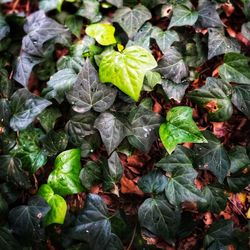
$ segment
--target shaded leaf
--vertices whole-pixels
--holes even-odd
[[[198,89],[196,89],[188,93],[188,97],[194,102],[204,109],[208,111],[209,116],[209,120],[214,121],[224,121],[229,120],[233,113],[233,107],[231,101],[232,88],[230,84],[226,83],[221,80],[216,78],[210,77],[206,78],[206,85]]]
[[[29,242],[31,240],[34,242],[38,242],[44,239],[44,230],[41,224],[43,219],[49,211],[50,209],[49,205],[44,201],[44,199],[38,196],[33,196],[29,201],[27,205],[23,205],[15,207],[10,211],[9,216],[9,223],[12,230],[15,235],[19,237],[22,241]]]
[[[241,32],[249,41],[250,39],[250,22],[246,22],[248,23],[244,23],[241,27]]]
[[[141,177],[138,182],[137,184],[141,190],[145,193],[149,193],[158,194],[164,191],[168,181],[167,177],[160,171],[158,170],[154,170],[152,171],[151,171],[147,174]]]
[[[48,184],[50,185],[54,192],[62,196],[81,192],[83,189],[80,182],[79,176],[81,168],[80,157],[80,150],[78,149],[71,149],[61,153],[56,157],[54,165],[54,169],[50,174],[48,178]]]
[[[156,69],[160,74],[164,76],[164,78],[169,79],[177,83],[180,83],[182,79],[188,76],[188,69],[183,60],[182,56],[177,50],[175,47],[170,47],[165,53],[161,60],[159,61],[158,66]]]
[[[79,113],[84,113],[88,111],[92,108],[98,112],[102,112],[108,109],[113,103],[116,97],[117,92],[115,89],[100,83],[97,72],[89,60],[86,60],[82,69],[77,77],[76,82],[73,86],[72,90],[68,91],[67,96],[68,101],[73,105],[72,109]]]
[[[59,11],[61,11],[61,7],[64,0],[42,0],[40,1],[39,2],[39,9],[41,10],[45,10],[43,11],[48,12],[52,10],[57,9]]]
[[[230,159],[226,151],[223,146],[220,142],[211,132],[207,131],[203,133],[206,138],[208,142],[208,143],[205,144],[195,145],[194,150],[195,148],[195,155],[196,153],[195,162],[196,164],[200,169],[209,170],[215,175],[220,183],[223,183],[224,179],[228,173],[228,172],[230,168]]]
[[[137,46],[132,46],[127,48],[120,53],[116,51],[112,51],[102,58],[99,69],[99,74],[101,82],[111,82],[117,87],[136,101],[139,99],[140,93],[143,83],[144,76],[146,72],[156,67],[157,64],[153,56],[145,49],[141,47]]]
[[[249,168],[247,173],[240,173],[231,174],[228,178],[227,176],[227,181],[229,188],[230,191],[234,193],[238,193],[242,191],[243,191],[243,189],[247,187],[249,184],[250,175]]]
[[[237,41],[232,38],[227,38],[224,34],[220,29],[213,28],[209,28],[208,31],[209,36],[208,37],[208,60],[209,60],[215,56],[222,55],[220,54],[225,54],[231,52],[240,52],[240,45]]]
[[[80,38],[81,34],[81,30],[83,25],[82,26],[83,22],[83,18],[75,15],[71,15],[67,16],[65,20],[65,24],[74,35],[78,38]]]
[[[5,227],[0,227],[0,245],[1,249],[9,250],[20,249],[20,243],[18,242],[17,241],[12,234],[11,230]]]
[[[49,205],[51,209],[50,210],[46,215],[44,219],[45,220],[45,224],[48,225],[55,223],[59,224],[63,224],[66,215],[67,207],[66,201],[60,196],[54,193],[51,187],[47,184],[44,184],[40,186],[40,187],[37,194],[41,196]]]
[[[147,109],[140,105],[138,108],[131,111],[128,118],[130,122],[131,126],[132,133],[133,134],[128,136],[128,139],[131,144],[132,145],[142,151],[147,152],[149,151],[154,141],[156,140],[157,136],[157,132],[160,126],[161,120],[162,122],[162,117],[158,114],[148,109]]]
[[[219,74],[223,80],[227,81],[228,82],[234,82],[244,84],[250,84],[250,75],[249,66],[250,58],[238,53],[229,53],[224,56],[224,62],[219,68]]]
[[[119,23],[119,24],[128,35],[131,39],[135,34],[144,23],[152,17],[150,11],[144,6],[140,4],[137,4],[132,10],[128,7],[123,7],[118,9],[114,14],[113,21]]]
[[[108,23],[98,23],[96,24],[92,24],[88,26],[87,27],[85,31],[87,35],[93,38],[100,44],[105,46],[110,45],[116,43],[116,40],[114,36],[115,31],[115,27],[112,25]]]
[[[95,0],[83,0],[83,6],[79,9],[78,10],[76,14],[83,17],[88,19],[93,23],[97,22],[101,20],[102,16],[99,10],[100,6],[100,5],[99,1]]]
[[[52,104],[49,101],[38,96],[36,96],[30,93],[27,89],[23,88],[18,90],[11,96],[10,101],[10,105],[12,113],[12,116],[10,122],[10,127],[15,131],[22,130],[24,129],[33,122],[36,117],[47,107]]]
[[[183,26],[187,25],[191,26],[194,25],[198,18],[198,12],[190,9],[187,6],[183,5],[176,5],[173,9],[173,15],[172,15],[170,23],[168,27],[169,28],[176,26]]]
[[[154,198],[147,198],[140,207],[138,213],[139,221],[142,228],[146,229],[150,232],[170,243],[173,243],[177,229],[179,225],[180,221],[180,213],[177,208],[172,207],[166,200],[158,198],[152,199]]]
[[[177,144],[185,142],[189,142],[202,143],[207,142],[207,141],[199,130],[192,118],[192,110],[190,107],[181,106],[170,109],[167,114],[166,121],[165,123],[161,124],[159,132],[161,140],[168,153],[171,154],[175,148]]]
[[[1,14],[0,15],[0,40],[1,40],[6,37],[9,33],[10,32],[10,28],[6,21],[5,20],[4,16]]]
[[[111,154],[119,145],[126,136],[127,136],[128,132],[128,128],[117,118],[111,113],[107,112],[103,112],[105,113],[101,113],[95,121],[94,127],[99,131],[103,142],[108,153],[109,154]]]

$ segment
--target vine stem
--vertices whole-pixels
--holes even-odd
[[[134,228],[132,237],[130,242],[129,245],[126,250],[130,250],[130,249],[132,246],[135,236],[137,227],[137,222]]]

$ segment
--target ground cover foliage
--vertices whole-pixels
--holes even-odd
[[[218,250],[222,249],[248,250],[250,159],[250,1],[218,0],[106,0],[43,0],[39,1],[15,0],[1,0],[0,5],[0,228],[0,249],[52,249],[114,250],[153,249],[179,250],[200,249]]]

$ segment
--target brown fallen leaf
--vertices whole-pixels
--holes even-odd
[[[213,222],[213,220],[211,212],[206,212],[204,215],[204,219],[203,220],[206,226],[207,225],[208,226],[212,224]]]
[[[135,183],[134,181],[129,179],[123,175],[121,179],[121,193],[131,193],[143,196],[144,194]]]

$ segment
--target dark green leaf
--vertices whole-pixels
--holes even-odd
[[[237,85],[233,87],[232,103],[242,112],[250,119],[250,85]]]
[[[205,130],[204,135],[209,143],[197,145],[195,145],[195,155],[196,153],[195,162],[196,164],[200,169],[209,170],[215,175],[220,183],[223,183],[224,179],[228,173],[228,172],[230,168],[230,159],[226,151],[223,146],[220,142],[211,132]]]
[[[0,40],[1,40],[6,37],[9,33],[10,32],[10,28],[6,21],[5,20],[4,16],[1,14],[0,15]]]
[[[202,196],[201,192],[195,187],[194,182],[195,178],[196,178],[198,173],[191,167],[187,167],[182,165],[175,168],[171,171],[171,177],[167,179],[169,180],[165,189],[165,194],[171,204],[176,205],[178,205],[183,202],[187,201],[191,202],[198,201],[205,201],[205,200]]]
[[[1,193],[0,196],[0,221],[1,221],[5,218],[8,213],[8,204],[4,198],[3,197]],[[2,244],[0,243],[0,247],[1,245]],[[1,239],[0,240],[0,242],[2,241],[1,240]],[[0,235],[0,238],[1,238],[1,237]],[[0,234],[1,235],[1,232]]]
[[[160,115],[156,113],[141,106],[138,107],[138,108],[131,111],[128,118],[130,122],[132,131],[132,135],[128,136],[128,139],[131,144],[132,145],[142,151],[147,152],[149,151],[153,143],[156,139],[158,133],[157,132],[160,126],[162,119]]]
[[[139,220],[141,227],[146,229],[150,232],[170,243],[174,242],[175,235],[180,221],[180,213],[177,208],[172,207],[166,200],[160,199],[158,198],[154,199],[150,198],[145,200],[143,204],[140,207],[138,213]]]
[[[132,10],[128,7],[123,7],[117,10],[114,15],[113,20],[115,22],[119,23],[119,24],[128,35],[131,39],[140,28],[147,20],[151,19],[151,14],[148,9],[144,6],[140,4],[137,4]]]
[[[31,94],[27,89],[23,88],[18,90],[12,95],[10,99],[10,103],[12,114],[12,116],[10,121],[10,125],[12,129],[16,131],[21,130],[23,130],[34,121],[34,120],[44,109],[50,105],[51,105],[51,102],[47,101],[47,100],[35,95]]]
[[[224,64],[222,64],[219,68],[219,73],[222,79],[223,79],[228,82],[234,82],[244,84],[250,84],[250,74],[249,67],[248,63],[250,62],[250,58],[238,53],[229,53],[224,56]]]
[[[0,227],[0,247],[1,249],[10,250],[20,249],[20,243],[17,242],[17,241],[12,234],[11,230],[5,227]]]
[[[139,180],[137,184],[141,190],[145,193],[151,193],[158,194],[164,191],[168,181],[167,178],[161,171],[157,170],[153,170],[146,175],[142,176]]]
[[[188,76],[188,69],[183,60],[182,56],[177,50],[175,47],[170,47],[165,53],[161,60],[159,61],[158,66],[156,69],[160,74],[164,76],[164,78],[169,79],[177,83],[180,83],[182,79]]]
[[[18,187],[27,189],[30,188],[30,182],[28,177],[24,171],[22,169],[22,164],[20,160],[9,155],[1,155],[0,158],[1,171],[0,174],[0,180],[3,181],[9,182],[13,184]]]
[[[225,209],[227,202],[227,197],[225,194],[223,189],[219,187],[217,187],[210,185],[206,185],[202,190],[202,195],[206,201],[207,202],[199,202],[198,205],[200,210],[203,211],[208,211],[219,214],[219,213]]]
[[[97,72],[91,63],[90,60],[86,60],[85,64],[80,72],[77,77],[76,82],[73,86],[72,90],[69,91],[66,96],[68,100],[72,105],[73,110],[79,113],[84,113],[88,111],[92,108],[98,112],[102,112],[108,109],[113,103],[116,97],[117,90],[108,86],[100,83]]]
[[[111,154],[119,145],[122,141],[128,134],[128,129],[123,122],[122,122],[111,113],[107,112],[103,112],[105,113],[101,113],[95,121],[94,127],[99,131],[103,142],[105,146],[108,153],[109,154]]]
[[[183,5],[176,5],[173,9],[173,15],[172,15],[170,23],[168,27],[169,28],[176,26],[182,26],[187,25],[191,26],[194,25],[198,18],[198,12],[190,9],[187,6]]]
[[[215,56],[222,55],[220,54],[225,54],[231,52],[240,52],[240,45],[237,41],[232,38],[227,38],[224,34],[220,29],[213,28],[209,28],[208,31],[209,36],[208,45],[208,58],[209,60]]]
[[[8,71],[3,68],[1,68],[0,71],[0,97],[3,98],[9,98],[11,96],[13,89],[13,82],[9,80],[9,76]]]
[[[220,219],[221,220],[214,222],[210,229],[208,231],[205,237],[205,247],[208,249],[213,244],[215,244],[224,246],[229,245],[232,239],[233,227],[233,221]],[[210,248],[213,249],[217,249],[215,248]]]
[[[177,146],[173,153],[161,159],[156,165],[158,167],[162,169],[167,172],[171,172],[176,168],[180,166],[187,167],[192,167],[193,161],[193,157],[192,153],[194,153],[189,149],[182,146]]]
[[[164,79],[162,79],[162,87],[164,91],[169,99],[173,99],[177,101],[177,102],[181,102],[181,101],[185,94],[185,92],[189,85],[189,82],[186,82],[176,83],[170,80]]]
[[[216,78],[208,77],[206,80],[206,85],[198,89],[192,91],[188,93],[188,97],[194,102],[204,109],[208,111],[209,116],[209,120],[214,121],[224,121],[229,120],[233,113],[233,107],[231,101],[232,88],[230,84],[226,83],[221,80]]]
[[[63,131],[58,131],[56,132],[52,130],[51,131],[40,139],[43,149],[47,155],[52,156],[53,156],[61,152],[66,149],[68,142],[68,138],[67,134]]]
[[[60,196],[54,193],[51,187],[47,184],[44,184],[40,186],[40,187],[37,194],[41,196],[49,205],[51,209],[50,210],[46,215],[44,219],[45,220],[45,224],[48,225],[55,223],[59,224],[63,224],[66,215],[67,207],[66,201]]]
[[[80,173],[80,177],[79,177],[83,186],[88,190],[90,190],[93,185],[99,182],[101,182],[102,178],[102,171],[101,167],[94,162],[90,161],[91,162],[87,162],[87,164],[82,168]]]
[[[27,205],[23,205],[15,207],[10,211],[9,216],[9,223],[12,230],[15,235],[19,237],[22,241],[27,242],[34,241],[32,242],[37,242],[41,241],[44,237],[44,230],[41,224],[43,219],[49,211],[50,207],[44,199],[38,196],[33,196],[29,201]]]
[[[247,154],[246,148],[241,146],[237,146],[230,150],[228,154],[231,162],[230,172],[233,173],[235,173],[239,171],[244,169],[245,167],[250,166],[250,160]]]
[[[159,132],[161,140],[168,153],[171,154],[174,150],[177,145],[178,144],[186,142],[203,143],[207,141],[199,130],[192,118],[192,108],[185,106],[178,106],[180,107],[175,107],[168,111],[165,123],[161,124]]]
[[[56,157],[54,165],[54,169],[50,174],[48,178],[48,183],[52,188],[54,192],[62,196],[78,193],[83,191],[83,187],[81,185],[79,177],[80,172],[81,168],[80,157],[80,150],[78,149],[71,149],[61,153]]]
[[[78,38],[80,38],[82,26],[83,26],[83,18],[75,15],[70,15],[66,17],[65,24],[74,35]]]
[[[48,107],[50,108],[46,108],[38,117],[38,121],[39,120],[41,125],[46,132],[48,132],[53,129],[57,119],[58,118],[62,115],[58,108],[54,107]]]
[[[0,99],[0,127],[6,127],[10,124],[9,123],[11,116],[10,104],[8,100],[9,99],[2,98],[4,99]]]
[[[120,160],[119,155],[114,151],[109,158],[107,164],[104,164],[103,173],[104,182],[103,184],[104,190],[108,190],[115,189],[115,186],[117,182],[119,182],[122,176],[123,172],[123,167]]]
[[[31,129],[25,130],[21,132],[20,133],[17,139],[17,145],[11,150],[11,154],[16,157],[17,157],[21,160],[22,164],[22,168],[28,171],[32,174],[36,172],[40,167],[44,166],[47,161],[47,156],[43,151],[39,144],[39,141],[40,137],[44,136],[44,134],[41,129],[35,128]]]
[[[232,191],[234,193],[238,193],[242,191],[243,191],[243,189],[249,185],[250,176],[249,167],[247,173],[237,173],[233,174],[228,177],[227,176],[227,181],[230,191]]]
[[[206,0],[201,0],[199,1],[198,12],[199,17],[198,19],[198,23],[200,23],[203,28],[207,28],[211,27],[215,28],[216,27],[221,27],[223,24],[216,10],[216,5],[211,2],[212,1]]]

